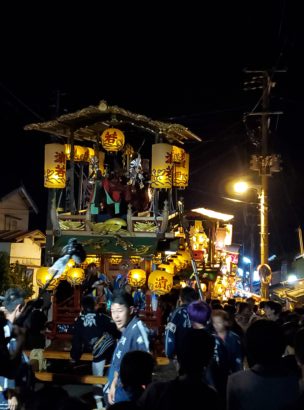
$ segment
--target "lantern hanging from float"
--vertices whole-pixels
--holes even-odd
[[[66,184],[66,159],[64,149],[64,145],[58,144],[45,144],[45,152],[44,175],[44,187],[49,188],[65,188]]]
[[[172,146],[172,162],[175,163],[181,163],[185,161],[185,150],[182,148],[176,146]]]
[[[83,269],[81,268],[72,268],[68,270],[66,278],[69,283],[73,286],[81,285],[85,278],[85,273]]]
[[[91,163],[92,160],[95,156],[95,152],[93,148],[89,147],[85,147],[84,150],[85,148],[84,158],[83,156],[83,161]]]
[[[136,269],[132,269],[128,272],[127,279],[128,284],[132,286],[133,287],[140,287],[146,284],[146,273],[143,269],[135,268]]]
[[[175,264],[172,262],[164,262],[158,265],[158,269],[162,269],[166,271],[166,272],[172,274],[170,275],[174,275],[177,271],[177,268]]]
[[[114,128],[109,128],[105,130],[104,130],[102,134],[101,135],[101,142],[102,146],[106,151],[111,152],[116,152],[120,151],[123,147],[125,143],[125,138],[124,134],[121,130]]]
[[[152,144],[152,155],[151,178],[151,188],[163,188],[170,189],[172,186],[172,146],[168,144],[162,143],[157,144]]]
[[[173,186],[180,188],[185,188],[188,186],[189,180],[189,154],[185,154],[184,160],[179,163],[175,163],[174,165],[173,172]]]
[[[168,293],[172,289],[173,283],[173,276],[169,273],[165,271],[157,270],[154,271],[150,273],[148,280],[148,286],[151,291],[158,295],[162,295]]]
[[[58,286],[60,279],[58,278],[51,279],[53,275],[53,271],[49,271],[49,267],[41,267],[37,270],[36,275],[36,283],[39,288],[44,288],[45,285],[51,280],[51,282],[47,285],[47,290],[51,291],[55,289]]]
[[[85,161],[87,149],[86,147],[78,146],[79,145],[74,145],[74,161],[76,162],[80,162]],[[66,159],[69,160],[71,159],[71,145],[69,144],[65,144],[65,151]]]

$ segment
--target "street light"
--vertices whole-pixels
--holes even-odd
[[[259,200],[260,222],[260,264],[258,268],[259,273],[261,281],[261,293],[262,299],[269,299],[269,285],[271,278],[271,271],[269,265],[267,264],[268,260],[269,251],[268,232],[268,199],[267,194],[268,190],[267,181],[268,180],[264,179],[262,185],[249,184],[244,181],[237,181],[234,185],[234,191],[239,194],[245,193],[249,189],[253,189],[257,192]]]

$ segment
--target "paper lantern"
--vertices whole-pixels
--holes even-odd
[[[64,150],[64,145],[58,144],[45,144],[45,153],[44,176],[44,187],[49,188],[64,188],[66,185],[66,160]]]
[[[173,175],[173,186],[181,188],[184,188],[188,186],[189,180],[189,154],[185,154],[185,160],[178,164],[174,164]]]
[[[106,151],[111,152],[115,152],[119,151],[123,148],[125,141],[125,137],[123,132],[118,129],[114,128],[109,128],[105,130],[104,131],[101,136],[101,142],[102,146]]]
[[[49,271],[49,267],[42,267],[37,270],[36,275],[36,283],[40,289],[41,288],[42,288],[49,282],[53,275],[53,271]],[[58,285],[60,280],[61,279],[57,278],[51,281],[47,287],[47,290],[54,290]]]
[[[80,285],[83,281],[85,278],[85,274],[83,269],[81,268],[72,268],[68,270],[67,275],[67,281],[73,286]]]
[[[84,158],[83,156],[83,161],[87,162],[91,162],[91,161],[95,156],[95,152],[93,148],[89,147],[85,147],[84,150],[85,148]]]
[[[162,269],[166,271],[166,272],[172,274],[170,275],[174,275],[176,273],[177,269],[176,265],[172,262],[165,262],[158,265],[158,269]]]
[[[78,146],[79,145],[74,145],[74,161],[77,162],[85,161],[87,149],[86,147]],[[66,159],[69,160],[71,159],[71,145],[69,144],[65,144],[65,151]]]
[[[175,163],[181,163],[185,161],[185,150],[182,148],[176,146],[172,146],[172,162]]]
[[[151,186],[153,188],[172,188],[172,148],[170,144],[159,143],[161,144],[153,144],[152,149]]]
[[[164,271],[159,270],[155,270],[149,275],[148,284],[149,289],[153,292],[158,295],[162,295],[168,293],[172,289],[173,283],[173,277],[171,274]]]
[[[146,272],[142,269],[133,269],[129,271],[127,277],[128,284],[129,284],[133,287],[140,287],[146,284]]]

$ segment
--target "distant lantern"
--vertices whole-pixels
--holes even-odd
[[[49,188],[65,188],[66,184],[66,159],[64,149],[64,145],[58,144],[45,144],[45,153],[44,176],[44,187]]]
[[[93,148],[89,147],[85,147],[84,150],[85,148],[85,153],[83,159],[83,161],[87,162],[91,162],[92,160],[95,156],[95,152]]]
[[[68,270],[67,275],[67,280],[72,286],[81,285],[85,278],[85,274],[83,269],[81,268],[72,268]]]
[[[51,291],[55,289],[58,285],[60,280],[59,278],[53,279],[51,280],[52,277],[54,272],[50,271],[48,267],[42,267],[37,270],[36,275],[36,284],[37,284],[39,288],[43,288],[50,280],[52,281],[47,285],[47,290]]]
[[[82,146],[74,145],[74,160],[75,162],[79,162],[86,161],[86,155],[87,157],[86,151],[87,153],[87,148]],[[71,145],[69,144],[65,144],[65,151],[66,159],[69,160],[71,159]]]
[[[158,265],[158,269],[162,269],[166,271],[166,272],[172,274],[170,275],[174,275],[176,273],[177,269],[176,265],[172,262],[164,262]]]
[[[158,144],[153,144],[152,148],[151,185],[152,188],[172,188],[172,146],[168,144],[160,143]]]
[[[157,270],[154,271],[150,273],[148,280],[148,286],[151,291],[158,295],[162,295],[168,293],[172,289],[173,283],[173,275],[165,271]]]
[[[110,152],[115,152],[120,151],[123,147],[125,143],[125,138],[124,134],[121,130],[114,128],[108,128],[102,133],[101,138],[102,147],[107,151]]]
[[[185,154],[184,160],[182,162],[174,164],[173,175],[173,186],[180,188],[185,188],[188,186],[189,180],[189,154]]]
[[[127,278],[127,282],[133,287],[140,287],[146,284],[146,272],[142,269],[131,269],[128,273]]]

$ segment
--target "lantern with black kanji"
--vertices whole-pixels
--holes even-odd
[[[123,147],[125,143],[125,138],[124,134],[121,130],[114,128],[109,128],[105,130],[104,131],[101,136],[101,142],[102,146],[106,151],[111,152],[116,152],[120,151]]]
[[[39,288],[44,288],[46,284],[50,281],[50,282],[47,287],[47,290],[51,291],[55,289],[58,285],[60,280],[59,278],[55,278],[51,280],[52,276],[53,276],[54,272],[48,269],[50,268],[47,267],[41,267],[37,270],[36,275],[36,284],[37,284]]]
[[[185,153],[184,158],[180,163],[176,163],[174,164],[173,173],[173,186],[180,188],[185,188],[188,186],[189,180],[189,154]]]
[[[45,144],[45,152],[44,175],[44,187],[49,188],[65,188],[66,184],[66,159],[64,149],[64,145],[58,144]]]
[[[135,268],[136,269],[131,269],[128,273],[127,278],[128,284],[132,286],[133,287],[140,287],[146,284],[146,273],[143,269]]]
[[[167,189],[172,187],[172,146],[168,144],[161,143],[157,144],[152,144],[152,155],[151,178],[151,188],[165,188]]]
[[[173,283],[173,275],[165,271],[157,270],[154,271],[150,273],[148,280],[148,286],[151,291],[158,295],[162,295],[168,293],[172,289]]]

